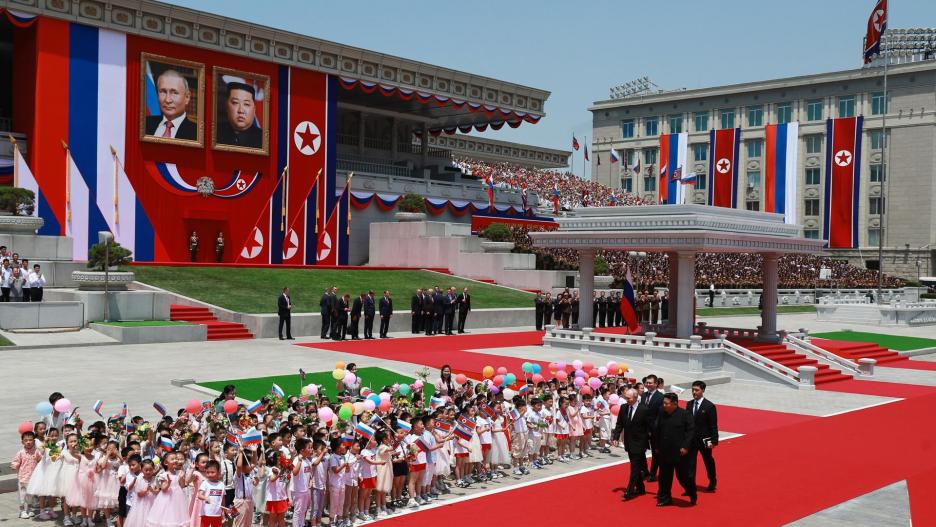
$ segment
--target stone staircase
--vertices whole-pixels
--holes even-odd
[[[801,366],[811,366],[817,368],[814,384],[818,385],[852,379],[853,377],[805,355],[794,351],[781,344],[764,343],[745,339],[730,339],[735,343],[746,348],[755,353],[796,371]]]
[[[170,320],[190,322],[207,326],[207,340],[223,340],[250,339],[254,338],[253,334],[242,324],[235,322],[229,322],[219,321],[208,308],[175,304],[171,304],[170,309]]]
[[[866,358],[874,359],[878,365],[909,360],[908,358],[894,351],[879,346],[873,343],[853,342],[830,340],[813,337],[810,342],[814,345],[841,357],[857,362],[859,359]]]

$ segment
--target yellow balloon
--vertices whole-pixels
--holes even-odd
[[[484,378],[489,378],[493,377],[495,369],[491,366],[485,366],[482,371],[482,373]]]
[[[335,369],[332,374],[332,375],[335,380],[342,380],[345,374],[343,369]]]

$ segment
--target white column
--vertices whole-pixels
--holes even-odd
[[[778,263],[778,255],[774,253],[765,253],[763,256],[763,287],[761,299],[762,310],[761,313],[762,323],[761,336],[771,338],[776,335],[777,323],[777,313]]]
[[[676,326],[677,314],[677,301],[679,272],[678,271],[678,257],[677,253],[668,253],[668,295],[669,299],[667,317],[667,323],[668,333],[673,333]]]
[[[676,334],[676,338],[688,339],[693,333],[695,277],[695,252],[679,252],[677,256],[676,263],[678,275],[677,279]]]
[[[579,328],[591,327],[593,318],[594,271],[595,249],[583,249],[579,251],[579,295],[580,299],[579,306]]]

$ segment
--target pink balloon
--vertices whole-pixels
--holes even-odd
[[[579,391],[581,395],[590,395],[594,392],[593,391],[589,386],[583,386]]]
[[[381,401],[390,401],[392,397],[390,393],[385,392],[381,392],[379,395]]]
[[[504,375],[500,374],[495,376],[493,380],[494,384],[499,386],[504,384]]]
[[[18,425],[18,433],[22,435],[27,432],[32,432],[34,428],[32,421],[24,421]]]
[[[421,389],[424,385],[423,381],[421,380],[417,380],[413,383],[413,387],[416,389]]]
[[[369,412],[373,412],[376,407],[376,405],[373,400],[369,399],[367,399],[363,401],[363,403],[365,411]]]
[[[318,415],[320,420],[324,422],[330,422],[334,418],[334,414],[333,410],[329,407],[322,407],[318,409]]]
[[[587,370],[588,372],[589,377],[596,377],[600,375],[600,372],[595,368],[591,368]]]
[[[600,378],[596,377],[593,377],[589,379],[588,384],[591,388],[596,390],[600,388],[602,384],[602,382]]]
[[[506,375],[508,372],[507,368],[503,366],[497,368],[497,373],[501,375]]]
[[[236,401],[232,400],[228,400],[224,402],[223,408],[226,414],[232,414],[237,411],[238,405]]]
[[[607,375],[608,371],[607,367],[603,366],[597,368],[598,374],[600,376],[602,376],[602,377]]]
[[[617,416],[619,413],[621,409],[620,405],[612,405],[610,409],[611,414]]]
[[[574,360],[572,363],[573,368],[577,370],[583,369],[582,368],[583,364],[581,360]]]
[[[385,413],[391,410],[391,404],[390,400],[382,400],[379,406],[380,411]]]
[[[57,412],[62,413],[66,413],[70,411],[72,407],[71,401],[63,397],[54,403],[54,408]]]
[[[544,381],[544,377],[540,374],[534,374],[532,378],[533,382],[537,384]]]
[[[620,397],[616,394],[611,394],[609,397],[608,401],[610,405],[616,405],[620,403]]]
[[[555,376],[558,380],[562,381],[566,381],[568,377],[568,376],[567,372],[561,369],[560,370],[556,372]]]
[[[618,364],[614,361],[609,361],[606,366],[609,372],[613,374],[617,372],[618,370]]]
[[[566,368],[566,363],[561,361],[560,361],[556,363],[556,368],[559,370],[565,370]]]
[[[585,377],[575,377],[574,381],[575,387],[579,387],[583,386],[586,382],[584,378]]]
[[[196,414],[201,410],[202,406],[201,401],[195,399],[191,399],[186,405],[186,411],[191,414]]]
[[[456,374],[455,379],[456,383],[461,384],[465,384],[467,381],[467,377],[463,374]]]
[[[355,374],[349,371],[346,371],[343,381],[346,384],[353,384],[356,382],[357,378]]]
[[[594,368],[594,364],[593,363],[588,361],[584,361],[583,364],[582,369],[587,371],[592,369]]]

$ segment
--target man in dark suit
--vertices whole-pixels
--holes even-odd
[[[577,290],[572,292],[571,307],[571,325],[574,327],[578,327],[579,312],[580,302],[579,296],[579,292]]]
[[[607,303],[606,294],[603,290],[599,295],[598,300],[598,327],[607,327]]]
[[[191,98],[191,92],[187,79],[174,69],[167,69],[160,74],[156,80],[157,95],[161,114],[147,117],[145,124],[146,134],[162,138],[170,138],[193,141],[197,139],[197,127],[196,123],[188,119],[186,110]]]
[[[380,321],[379,334],[380,338],[389,338],[387,332],[388,334],[390,319],[393,312],[393,306],[391,296],[389,290],[385,290],[383,296],[379,302],[379,307]]]
[[[651,432],[650,439],[651,448],[655,449],[657,440],[655,436],[656,427],[661,411],[663,403],[663,394],[659,393],[657,389],[658,378],[652,374],[644,378],[643,383],[647,391],[641,397],[641,402],[648,406],[649,412],[650,428]],[[656,481],[656,477],[658,470],[658,460],[655,455],[652,459],[649,474],[648,481],[652,482]]]
[[[284,340],[283,333],[284,324],[286,329],[286,339],[293,340],[291,333],[291,316],[292,304],[289,295],[289,288],[284,286],[282,294],[278,297],[278,313],[279,319],[278,332],[280,340]]]
[[[221,112],[225,118],[219,120],[218,143],[228,145],[258,148],[263,148],[263,129],[257,124],[256,113],[256,92],[254,87],[240,81],[226,83],[226,96],[223,102],[224,106]]]
[[[350,322],[348,328],[352,340],[359,340],[359,325],[365,294],[362,292],[359,297],[355,298],[350,310]]]
[[[713,455],[713,450],[718,444],[717,410],[715,405],[704,397],[706,383],[702,381],[695,381],[692,385],[692,392],[693,400],[688,403],[687,410],[693,417],[695,432],[693,442],[689,452],[690,474],[695,489],[697,454],[701,454],[706,471],[709,484],[706,490],[714,493],[717,484],[716,467]]]
[[[446,335],[453,335],[454,318],[456,309],[456,299],[454,287],[450,287],[445,293],[443,298],[444,314],[444,331]]]
[[[542,330],[543,326],[544,300],[541,292],[537,292],[534,300],[535,316],[535,327],[537,331]]]
[[[436,285],[434,293],[434,304],[433,325],[433,332],[439,334],[443,332],[443,325],[446,307],[444,300],[444,296],[441,292],[440,288]]]
[[[593,306],[593,311],[591,325],[592,329],[598,327],[598,322],[599,304],[597,292],[593,292],[593,300],[592,298]]]
[[[330,288],[326,288],[320,300],[321,329],[320,338],[324,339],[328,338],[331,322],[331,307]]]
[[[435,301],[433,291],[431,287],[427,287],[423,292],[422,303],[422,323],[426,335],[429,336],[434,334],[434,325]]]
[[[635,389],[627,389],[624,396],[627,405],[621,407],[611,439],[617,444],[618,440],[625,447],[630,463],[630,477],[624,498],[628,500],[636,496],[645,494],[643,475],[647,470],[646,452],[649,447],[649,409],[645,404],[640,404],[638,394]]]
[[[553,304],[551,296],[551,293],[547,292],[544,299],[544,307],[542,323],[544,328],[548,325],[552,325]]]
[[[374,291],[370,290],[363,300],[364,324],[364,339],[372,339],[374,338],[372,334],[373,324],[376,312],[376,309],[374,297]]]
[[[337,299],[337,307],[335,311],[335,315],[337,318],[337,329],[336,340],[344,340],[347,333],[348,322],[350,310],[350,297],[347,293]]]
[[[411,333],[416,334],[420,333],[421,329],[422,309],[422,289],[418,288],[411,299]]]
[[[468,287],[465,287],[457,299],[458,313],[458,322],[457,331],[461,334],[465,333],[464,329],[468,314],[471,310],[471,302]]]
[[[660,471],[657,498],[657,506],[672,505],[672,487],[674,470],[677,479],[689,497],[691,504],[695,505],[697,501],[697,493],[690,472],[690,464],[688,456],[694,437],[694,429],[693,418],[688,412],[678,407],[678,397],[672,393],[668,393],[663,396],[663,410],[657,422],[653,457],[655,461],[658,457]]]

